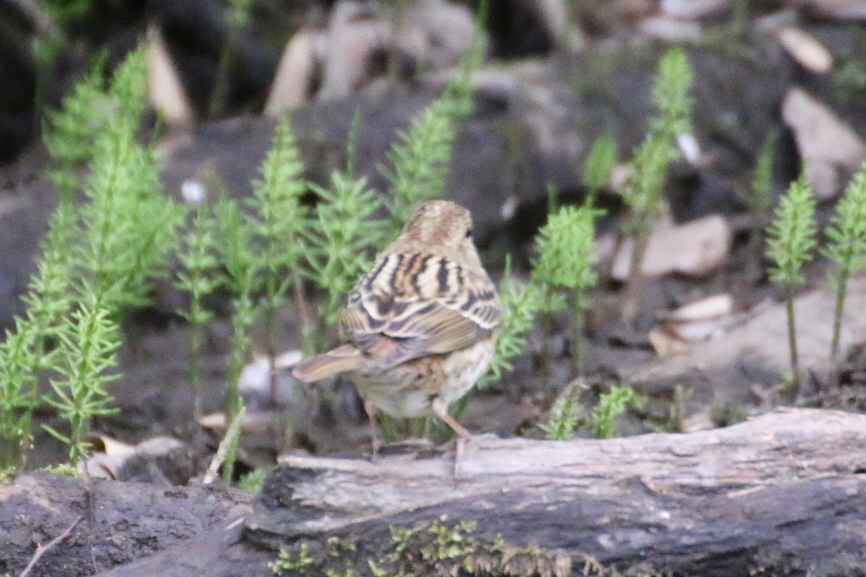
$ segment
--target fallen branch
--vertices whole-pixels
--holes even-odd
[[[18,577],[27,577],[41,557],[47,552],[63,541],[67,537],[71,534],[72,531],[84,517],[79,516],[69,527],[60,534],[45,545],[37,545],[37,548],[29,562],[22,572]]]

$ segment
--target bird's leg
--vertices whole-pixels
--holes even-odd
[[[446,404],[440,397],[436,397],[432,402],[432,410],[435,415],[449,426],[458,436],[460,438],[467,440],[471,437],[471,433],[461,425],[448,413]]]
[[[459,465],[465,448],[466,443],[471,437],[471,433],[456,421],[447,411],[447,405],[440,397],[436,397],[433,401],[431,407],[435,415],[449,426],[457,435],[455,447],[454,477],[458,476]]]
[[[374,404],[368,401],[365,401],[364,405],[368,418],[370,426],[373,461],[376,461],[381,447],[381,437],[376,416],[377,408]]]

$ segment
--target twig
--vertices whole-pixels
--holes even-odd
[[[216,453],[210,463],[207,471],[202,481],[204,485],[212,484],[218,475],[218,471],[224,460],[229,449],[232,445],[239,434],[241,423],[245,415],[246,408],[242,406],[240,410],[228,428],[220,444]]]
[[[59,535],[45,545],[37,545],[37,548],[29,562],[22,572],[18,577],[27,577],[41,557],[48,551],[64,540],[84,517],[79,516],[70,526]]]

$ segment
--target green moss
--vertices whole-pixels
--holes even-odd
[[[390,526],[392,540],[384,549],[373,555],[360,554],[357,540],[337,537],[329,537],[323,546],[313,542],[302,542],[290,549],[281,549],[278,560],[270,565],[276,574],[281,575],[288,571],[295,575],[324,575],[328,577],[412,577],[418,575],[450,576],[454,575],[512,577],[534,576],[547,577],[571,575],[571,557],[561,552],[545,549],[535,544],[522,547],[510,546],[499,534],[490,542],[473,536],[477,524],[473,521],[451,521],[444,515],[431,522],[423,523],[411,528]]]
[[[276,575],[282,575],[289,570],[299,575],[310,575],[315,574],[313,567],[316,562],[310,554],[306,543],[302,543],[297,555],[285,549],[280,550],[277,561],[268,565]]]
[[[68,476],[73,477],[77,477],[77,469],[69,464],[57,464],[59,465],[50,466],[43,468],[42,471],[49,473]]]

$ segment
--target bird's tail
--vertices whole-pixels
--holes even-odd
[[[340,373],[357,369],[365,363],[365,357],[359,349],[352,345],[344,345],[328,352],[305,359],[294,366],[291,373],[295,379],[306,382],[314,382]]]

